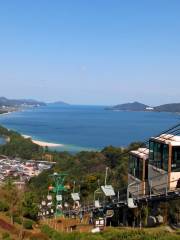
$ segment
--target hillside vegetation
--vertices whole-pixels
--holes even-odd
[[[39,175],[34,177],[28,182],[24,191],[19,191],[9,178],[0,188],[0,212],[7,215],[9,223],[5,223],[0,216],[0,229],[5,227],[6,231],[3,230],[2,235],[2,239],[10,240],[15,239],[19,239],[19,234],[26,229],[31,229],[32,233],[23,239],[33,240],[37,239],[52,240],[79,240],[83,239],[100,240],[110,240],[133,239],[141,240],[157,239],[164,240],[179,239],[176,233],[165,233],[164,231],[156,232],[149,232],[145,230],[141,231],[137,230],[128,230],[110,229],[102,233],[96,234],[95,235],[88,233],[73,233],[69,234],[56,232],[48,226],[42,226],[40,234],[38,225],[38,234],[34,233],[33,227],[38,221],[38,206],[41,201],[48,193],[48,186],[52,184],[53,186],[53,179],[49,176],[55,172],[67,173],[67,176],[65,180],[65,185],[69,186],[67,192],[63,195],[64,199],[70,203],[70,193],[72,193],[74,181],[76,181],[76,191],[80,191],[82,204],[93,202],[93,195],[98,186],[104,184],[105,168],[109,168],[108,173],[107,184],[112,184],[116,191],[123,188],[126,194],[128,159],[128,150],[135,149],[143,144],[140,143],[134,143],[130,145],[125,149],[109,146],[103,149],[99,152],[80,152],[73,155],[66,152],[53,152],[42,148],[35,144],[29,139],[24,139],[21,135],[16,132],[7,130],[6,128],[0,127],[0,135],[7,139],[7,144],[0,146],[0,154],[5,154],[11,157],[18,157],[22,159],[45,159],[46,154],[51,156],[51,159],[57,163],[49,170],[44,171]],[[18,223],[18,229],[15,227]],[[17,238],[13,236],[16,234]]]
[[[180,235],[176,232],[171,233],[167,230],[162,228],[158,229],[141,229],[143,230],[137,229],[128,229],[109,228],[106,230],[100,233],[95,234],[89,233],[77,233],[79,232],[73,233],[60,233],[52,229],[47,226],[43,226],[41,229],[43,233],[47,236],[49,240],[126,240],[178,240],[180,237]]]
[[[10,157],[16,157],[24,159],[46,160],[46,155],[51,156],[51,160],[55,161],[56,163],[52,169],[45,171],[38,176],[31,179],[29,183],[29,187],[35,192],[37,191],[37,196],[42,196],[38,193],[47,191],[47,187],[53,181],[49,177],[50,174],[54,172],[67,172],[66,184],[67,183],[72,186],[74,181],[76,181],[78,187],[80,185],[82,197],[85,201],[90,198],[92,199],[94,190],[98,187],[98,182],[103,185],[105,172],[106,167],[109,167],[108,178],[108,183],[110,183],[116,188],[122,188],[126,186],[127,180],[127,171],[128,155],[126,152],[131,149],[138,147],[140,143],[135,143],[130,145],[127,149],[110,146],[106,147],[102,151],[98,152],[88,152],[84,151],[73,155],[67,152],[57,152],[49,151],[47,148],[45,149],[32,142],[31,139],[26,139],[16,132],[8,130],[4,127],[0,127],[0,135],[7,139],[7,143],[0,146],[0,154],[6,155]],[[117,179],[122,179],[118,182]]]
[[[43,148],[32,142],[31,139],[26,139],[23,137],[18,133],[14,131],[9,130],[1,126],[0,127],[0,136],[5,138],[6,140],[6,144],[0,146],[0,154],[6,155],[10,157],[19,157],[23,159],[31,159],[35,158],[37,159],[41,159],[44,151]]]

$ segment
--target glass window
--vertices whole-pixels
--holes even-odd
[[[150,153],[149,156],[149,160],[150,164],[156,166],[158,168],[162,169],[166,171],[168,170],[168,159],[169,153],[168,155],[169,148],[167,144],[165,144],[157,142],[151,140],[149,144]]]
[[[129,173],[132,175],[134,175],[134,159],[132,155],[130,155],[129,158]]]
[[[141,159],[139,159],[139,179],[142,180],[143,180],[143,160]]]
[[[163,164],[162,168],[166,171],[168,171],[168,167],[169,155],[169,146],[166,144],[161,144],[163,145],[162,149],[163,147],[162,151],[162,155],[163,161],[162,165]]]
[[[131,155],[130,154],[129,161],[129,173],[135,177],[142,180],[143,176],[143,160],[135,156]]]
[[[136,158],[135,162],[134,166],[135,164],[135,177],[138,178],[139,178],[139,158]]]
[[[173,147],[172,150],[172,157],[171,168],[172,168],[171,170],[175,172],[180,172],[180,147]]]
[[[148,162],[146,160],[145,165],[145,178],[147,181],[148,177]]]
[[[155,142],[151,141],[149,143],[149,156],[150,160],[153,160],[154,158],[154,143]]]

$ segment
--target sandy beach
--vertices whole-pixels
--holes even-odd
[[[62,144],[53,143],[42,141],[32,139],[32,137],[27,135],[21,135],[25,138],[31,138],[32,141],[34,143],[40,146],[45,147],[61,147],[64,145]]]

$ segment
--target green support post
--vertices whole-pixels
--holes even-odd
[[[55,195],[56,203],[56,207],[55,216],[63,216],[63,212],[62,207],[63,201],[62,196],[63,192],[67,191],[67,190],[64,184],[65,178],[68,175],[64,173],[55,173],[49,176],[52,177],[54,181],[55,186],[54,186],[52,191],[54,192],[56,196]]]

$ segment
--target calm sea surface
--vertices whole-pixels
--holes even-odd
[[[5,139],[0,137],[0,145],[5,144],[6,140],[5,142]]]
[[[17,112],[6,115],[0,115],[0,124],[1,124],[10,129],[16,130],[21,133],[32,136],[33,139],[56,143],[62,143],[64,147],[55,148],[58,150],[76,151],[87,150],[98,150],[108,145],[121,146],[125,146],[134,141],[142,141],[153,135],[156,135],[162,131],[180,122],[180,115],[168,113],[138,112],[132,112],[112,111],[104,110],[104,107],[100,106],[69,106],[65,107],[52,105],[32,109],[21,112]]]

